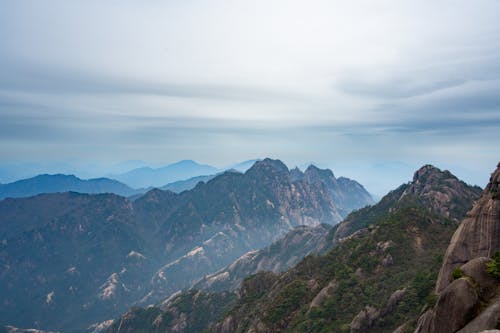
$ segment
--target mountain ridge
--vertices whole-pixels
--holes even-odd
[[[13,198],[24,197],[28,197],[40,194],[50,193],[69,192],[71,191],[76,192],[92,194],[103,193],[112,193],[124,196],[129,196],[138,192],[123,183],[116,180],[103,177],[84,180],[79,178],[74,175],[54,174],[42,174],[31,178],[20,180],[0,186],[0,200],[9,197]]]

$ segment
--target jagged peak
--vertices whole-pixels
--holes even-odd
[[[266,158],[262,160],[254,163],[254,165],[246,172],[254,172],[257,170],[272,170],[276,172],[283,173],[287,173],[289,172],[288,168],[281,160],[277,159]]]
[[[307,175],[320,175],[329,176],[334,178],[334,176],[333,172],[329,169],[321,169],[314,165],[315,164],[310,164],[304,173]]]
[[[451,176],[455,178],[457,178],[448,171],[443,171],[440,169],[430,164],[426,164],[420,168],[414,173],[413,180],[414,183],[421,182],[425,182],[430,179],[432,179],[436,177],[442,178],[444,176],[448,177]]]
[[[500,161],[497,166],[497,168],[491,175],[489,182],[486,187],[484,191],[491,193],[493,199],[498,200],[500,199]]]

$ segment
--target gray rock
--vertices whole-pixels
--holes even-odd
[[[428,310],[420,317],[417,323],[417,327],[415,331],[415,333],[429,333],[434,331],[434,311],[432,310]]]
[[[497,279],[490,274],[486,270],[486,264],[492,260],[486,257],[479,257],[471,260],[461,267],[461,269],[465,275],[471,277],[478,285],[477,289],[480,297],[485,301],[487,301],[495,296],[496,290],[498,283]]]
[[[450,333],[455,332],[465,326],[476,314],[480,305],[479,298],[471,283],[465,278],[461,278],[454,281],[440,294],[436,306],[433,320],[434,324],[434,330],[431,332],[440,333]]]
[[[500,297],[497,297],[495,301],[493,302],[483,311],[475,318],[462,329],[456,333],[474,333],[478,332],[482,330],[493,329],[497,328],[500,320]],[[496,330],[491,331],[486,332],[500,332],[500,331]]]
[[[374,322],[380,317],[380,311],[372,306],[366,306],[365,309],[361,310],[353,319],[350,324],[351,332],[358,332],[372,327]]]
[[[439,293],[449,285],[451,272],[457,267],[461,266],[474,258],[481,257],[492,257],[495,252],[500,250],[500,207],[499,192],[498,188],[500,183],[500,166],[493,174],[488,185],[483,192],[481,197],[459,227],[453,236],[444,258],[443,265],[439,274],[436,286],[436,292]]]

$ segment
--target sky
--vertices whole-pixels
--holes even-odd
[[[94,166],[115,166],[124,161],[143,161],[147,164],[160,165],[186,159],[219,166],[256,158],[271,157],[281,159],[291,166],[312,162],[333,169],[334,173],[358,179],[373,193],[381,194],[411,177],[414,170],[427,162],[448,170],[470,183],[484,186],[500,158],[500,4],[498,0],[377,1],[282,1],[112,0],[106,1],[0,0],[0,166],[27,163],[47,166],[49,172],[57,172],[57,166],[71,165],[80,170]]]

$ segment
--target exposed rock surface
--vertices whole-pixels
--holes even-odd
[[[485,309],[475,318],[469,323],[465,327],[458,331],[458,333],[474,333],[478,332],[499,326],[500,314],[500,297],[497,297],[496,300],[492,301],[490,305]],[[495,332],[496,330],[491,331],[486,332]]]
[[[440,272],[436,286],[436,292],[441,292],[450,282],[450,275],[453,269],[462,265],[472,259],[478,257],[492,257],[495,252],[500,250],[500,163],[499,164],[497,170],[493,173],[487,186],[484,190],[481,197],[454,234],[445,255],[442,268]]]
[[[319,254],[329,249],[331,244],[328,240],[328,233],[331,227],[327,225],[320,225],[316,227],[300,226],[295,228],[289,232],[282,238],[262,250],[257,250],[246,253],[231,264],[223,269],[202,279],[191,288],[195,289],[215,291],[232,290],[238,289],[242,280],[246,277],[261,271],[270,271],[276,273],[281,272],[293,266],[306,256],[313,253]]]
[[[500,170],[500,162],[481,196],[453,236],[445,255],[436,285],[438,300],[434,308],[426,312],[419,320],[416,333],[451,333],[455,332],[468,333],[478,332],[483,330],[500,328],[500,281],[486,271],[486,267],[494,253],[500,250],[500,200],[499,196]],[[463,277],[453,280],[451,271],[454,271],[454,275]]]

